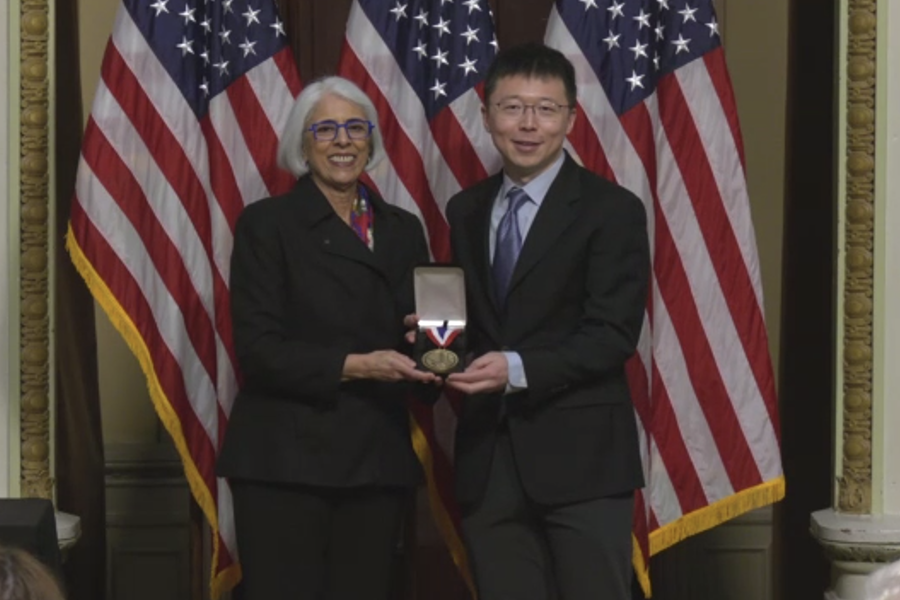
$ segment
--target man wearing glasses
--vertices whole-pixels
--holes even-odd
[[[630,192],[580,167],[562,150],[565,137],[576,125],[576,89],[574,67],[561,53],[540,44],[528,44],[500,52],[486,75],[483,121],[503,159],[503,171],[453,197],[447,209],[454,259],[465,269],[468,294],[469,342],[475,358],[464,372],[450,375],[446,384],[467,394],[459,421],[456,442],[456,493],[463,509],[463,528],[480,600],[628,600],[631,581],[633,490],[643,484],[636,424],[623,366],[635,351],[643,319],[650,269],[645,210],[640,200]]]

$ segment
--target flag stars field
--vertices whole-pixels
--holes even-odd
[[[601,41],[604,41],[608,46],[608,50],[612,50],[615,47],[619,47],[619,43],[618,40],[621,36],[621,34],[616,34],[611,30],[609,30],[609,35]]]
[[[644,88],[644,87],[641,81],[645,75],[639,75],[634,71],[632,71],[632,75],[625,80],[631,84],[631,90],[634,91],[636,87]]]
[[[182,51],[182,55],[185,56],[189,53],[194,55],[194,51],[192,47],[193,41],[189,40],[183,36],[181,42],[176,46]]]
[[[402,18],[406,18],[407,17],[406,13],[406,9],[409,4],[402,4],[398,1],[395,7],[389,11],[395,15],[396,21],[398,21]]]
[[[479,5],[480,0],[466,0],[463,4],[468,10],[470,16],[473,11],[481,11],[480,3]]]
[[[655,91],[658,79],[718,46],[718,26],[711,6],[687,0],[572,0],[573,6],[584,7],[580,28],[608,32],[604,38],[595,37],[598,49],[587,49],[592,56],[604,55],[604,60],[611,61],[611,68],[603,70],[602,78],[611,98],[620,99],[628,106],[641,101]],[[612,78],[618,78],[618,85],[613,82]]]
[[[187,5],[185,5],[185,9],[178,15],[185,19],[184,25],[187,26],[191,22],[197,22],[194,16],[195,8],[191,8]]]
[[[652,15],[648,13],[644,13],[643,8],[642,8],[637,16],[631,17],[639,23],[639,28],[643,29],[645,27],[650,28],[650,24],[649,20]]]
[[[442,17],[436,24],[432,25],[433,28],[437,30],[438,36],[440,39],[444,33],[450,34],[450,30],[449,28],[450,24],[450,20],[445,21]]]
[[[639,40],[635,40],[635,45],[628,49],[635,54],[635,60],[638,60],[639,57],[648,57],[646,50],[649,44],[640,44]]]
[[[386,27],[387,35],[392,36],[403,31],[403,45],[391,46],[393,53],[406,51],[416,64],[430,64],[422,71],[423,79],[414,81],[419,94],[424,100],[426,107],[440,107],[452,102],[467,79],[484,72],[498,45],[492,28],[484,25],[493,19],[489,9],[485,15],[484,0],[467,0],[460,2],[433,0],[382,0],[379,4],[379,26]],[[376,7],[374,2],[362,2],[366,6]],[[404,60],[395,54],[402,65]]]
[[[169,13],[167,6],[169,0],[158,0],[149,6],[156,11],[156,16],[159,16],[162,12]]]
[[[151,4],[144,4],[145,10],[149,7],[151,21],[158,22],[164,32],[178,32],[179,36],[171,40],[171,44],[183,62],[180,67],[170,67],[187,100],[199,102],[194,109],[201,115],[207,103],[232,81],[260,62],[269,47],[286,38],[284,24],[273,10],[258,0],[224,0],[212,2],[208,0],[187,0],[182,11],[172,16],[168,7],[169,0],[156,0]],[[201,60],[194,62],[189,57],[198,53]],[[127,0],[140,6],[141,0]]]
[[[613,2],[607,9],[611,15],[611,19],[614,20],[618,17],[624,17],[623,9],[625,5],[624,3],[617,3]]]
[[[692,21],[696,22],[696,18],[694,13],[699,9],[693,8],[686,4],[684,9],[677,12],[682,15],[684,19],[684,23],[687,23],[688,21]]]
[[[459,35],[465,38],[467,47],[472,41],[478,42],[479,40],[477,36],[478,32],[477,28],[473,30],[470,26],[467,25],[467,30]]]
[[[254,47],[257,42],[251,41],[245,37],[245,41],[238,46],[244,53],[244,58],[251,54],[256,54]]]
[[[253,23],[259,24],[260,22],[258,16],[261,10],[255,10],[251,7],[248,6],[248,10],[241,15],[247,19],[247,25],[248,29]]]
[[[458,65],[461,68],[465,70],[465,75],[467,75],[471,72],[478,73],[478,72],[475,66],[476,61],[468,58],[464,62]]]
[[[691,38],[685,39],[683,37],[680,33],[677,40],[673,40],[672,44],[676,46],[676,54],[683,52],[689,53],[690,51],[688,46],[691,41]]]

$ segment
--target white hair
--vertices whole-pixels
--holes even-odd
[[[329,76],[317,80],[305,87],[295,101],[280,139],[277,156],[278,165],[298,177],[307,173],[309,169],[305,155],[303,144],[304,136],[310,125],[310,116],[322,98],[328,95],[337,96],[362,108],[368,120],[375,125],[370,140],[370,156],[365,170],[372,170],[385,156],[383,141],[379,129],[378,115],[372,101],[357,85],[345,78],[336,76]]]

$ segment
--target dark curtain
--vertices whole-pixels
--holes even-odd
[[[64,240],[69,218],[82,132],[82,107],[80,86],[77,0],[57,0],[55,4],[56,47],[54,56],[57,88],[54,107],[57,116],[55,156],[57,177],[55,190],[56,244],[55,298],[56,420],[56,469],[58,509],[81,517],[82,536],[71,551],[63,568],[68,600],[103,600],[106,596],[106,561],[104,459],[101,426],[93,300],[82,279],[76,271],[64,247]]]
[[[809,531],[811,512],[831,506],[832,486],[831,465],[834,382],[834,294],[836,178],[834,114],[836,105],[835,93],[837,0],[790,0],[786,168],[779,393],[782,429],[782,455],[787,487],[786,499],[775,507],[775,585],[779,600],[820,600],[829,582],[829,565]]]

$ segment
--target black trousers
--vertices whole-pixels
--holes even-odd
[[[632,579],[632,541],[633,493],[558,506],[541,505],[528,498],[520,482],[508,433],[502,432],[498,438],[485,495],[478,507],[463,516],[462,527],[480,600],[630,600]]]
[[[392,561],[403,513],[411,492],[402,488],[364,488],[332,489],[295,485],[270,484],[232,479],[236,535],[243,575],[241,587],[241,600],[388,600]]]

